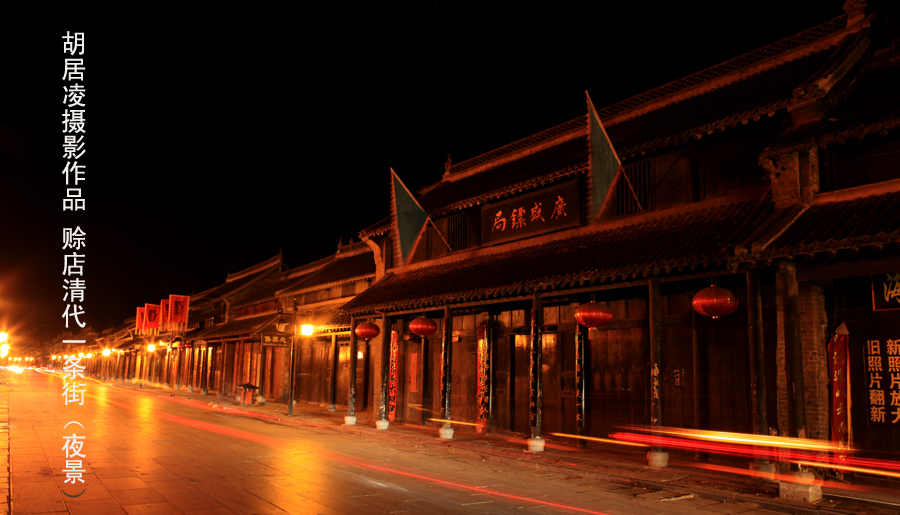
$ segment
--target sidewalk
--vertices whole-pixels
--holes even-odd
[[[667,468],[651,468],[647,466],[646,449],[628,450],[614,446],[594,446],[583,448],[548,440],[544,451],[539,453],[526,451],[525,437],[510,435],[480,435],[468,426],[455,426],[454,440],[438,440],[438,425],[426,426],[392,423],[388,430],[376,430],[373,410],[357,412],[357,425],[351,426],[343,425],[345,411],[330,412],[324,407],[302,403],[295,405],[292,417],[287,417],[287,403],[268,402],[263,406],[239,406],[234,396],[219,397],[214,393],[206,395],[152,385],[97,381],[102,383],[144,394],[164,396],[176,401],[219,410],[239,416],[254,417],[278,424],[313,426],[366,438],[481,458],[558,474],[600,479],[635,488],[635,495],[660,500],[688,495],[711,501],[733,504],[733,509],[725,506],[721,513],[738,513],[757,508],[782,513],[807,514],[895,514],[900,512],[900,498],[895,491],[870,487],[851,490],[823,487],[824,500],[816,503],[787,502],[778,498],[778,483],[744,475],[748,464],[737,461],[714,461],[702,464],[673,455]]]

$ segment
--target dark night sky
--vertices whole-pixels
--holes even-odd
[[[63,329],[62,227],[80,226],[87,235],[85,322],[101,330],[134,315],[135,307],[167,296],[200,291],[223,282],[226,275],[283,252],[288,265],[295,266],[332,254],[340,237],[345,241],[389,213],[389,166],[414,190],[440,179],[447,154],[460,161],[585,113],[585,89],[599,108],[704,68],[840,15],[842,0],[764,1],[738,2],[596,3],[592,6],[522,11],[522,4],[493,12],[435,2],[347,18],[295,13],[283,21],[271,13],[257,20],[237,16],[226,23],[183,24],[161,29],[67,27],[86,32],[86,150],[86,213],[63,213],[62,105],[63,29],[32,29],[0,34],[3,55],[0,116],[0,323],[22,333],[30,329],[56,334]]]

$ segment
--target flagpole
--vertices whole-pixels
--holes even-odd
[[[432,226],[445,244],[451,253],[452,251],[453,253],[453,249],[444,237],[440,230],[437,228],[429,216],[427,220]]]
[[[623,166],[621,169],[622,173],[625,178],[631,192],[637,204],[640,211],[643,211],[643,208],[633,188],[629,178]]]

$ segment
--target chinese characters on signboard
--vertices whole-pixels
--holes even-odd
[[[868,419],[870,424],[874,423],[897,424],[900,420],[900,339],[888,339],[883,342],[879,340],[866,340],[866,360],[865,367],[868,393],[869,415]]]
[[[417,393],[418,391],[417,387],[418,365],[418,353],[411,353],[409,356],[410,363],[409,368],[409,391],[412,393]]]
[[[397,404],[398,373],[399,333],[396,331],[392,331],[391,336],[389,364],[389,370],[388,409],[388,420],[391,422],[395,421]]]
[[[480,427],[486,426],[489,415],[490,403],[490,348],[489,344],[490,332],[485,324],[479,324],[476,331],[477,335],[477,405],[476,426]]]
[[[289,345],[288,339],[286,333],[266,333],[261,336],[261,345],[264,347],[288,347]]]
[[[575,343],[575,400],[576,408],[575,412],[576,420],[576,425],[580,428],[584,427],[584,411],[585,375],[585,351],[584,346],[586,338],[587,329],[580,325],[576,326]]]
[[[574,180],[570,182],[504,201],[485,205],[482,209],[482,237],[484,244],[492,244],[550,231],[578,225],[580,219],[577,184]]]
[[[848,344],[848,337],[845,333],[835,336],[827,346],[832,384],[832,415],[831,420],[832,440],[837,443],[839,448],[847,449],[849,445],[849,428],[848,424],[849,416],[848,381],[848,370],[847,366],[849,353]],[[840,459],[844,459],[844,455],[838,455]]]
[[[893,274],[881,274],[872,276],[872,285],[873,311],[896,310],[900,310],[900,272]]]

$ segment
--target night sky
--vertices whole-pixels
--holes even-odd
[[[136,28],[131,22],[114,28],[71,27],[7,30],[1,37],[3,57],[0,93],[0,321],[23,339],[30,332],[44,339],[62,332],[64,303],[62,228],[80,226],[86,234],[86,289],[83,321],[100,331],[134,315],[135,307],[175,294],[198,292],[224,282],[227,274],[275,256],[282,248],[287,265],[296,266],[333,254],[340,238],[345,242],[389,214],[389,166],[394,168],[412,191],[439,180],[448,152],[455,163],[586,113],[585,89],[599,108],[744,53],[842,14],[841,1],[743,1],[725,11],[726,2],[595,3],[592,7],[523,10],[524,3],[490,11],[435,2],[365,13],[304,14],[250,13],[222,21]],[[86,31],[85,65],[86,152],[85,213],[61,212],[65,186],[62,173],[63,37],[66,31]]]

